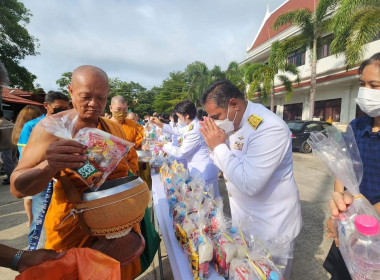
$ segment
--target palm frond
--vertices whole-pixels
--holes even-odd
[[[280,80],[282,84],[285,88],[286,94],[285,99],[287,103],[291,98],[293,94],[293,84],[292,82],[287,76],[283,75],[278,75],[278,77]]]
[[[342,1],[340,0],[320,0],[316,8],[315,15],[315,21],[319,23],[323,22],[325,19],[326,15],[330,12],[334,11],[339,1]]]
[[[364,45],[370,43],[375,37],[378,33],[380,29],[380,6],[376,7],[368,8],[358,11],[355,15],[355,23],[347,40],[347,45],[345,54],[346,56],[346,61],[349,67],[353,66],[356,63],[362,59],[365,48],[363,48]]]
[[[281,56],[286,58],[286,60],[290,53],[300,48],[303,48],[307,46],[310,40],[302,34],[298,34],[300,35],[296,35],[285,40],[280,44],[278,51],[283,54]]]
[[[310,21],[311,13],[312,12],[308,9],[300,9],[296,10],[293,10],[279,16],[275,22],[273,26],[274,30],[276,30],[280,27],[284,25],[289,24],[301,25],[306,21]]]

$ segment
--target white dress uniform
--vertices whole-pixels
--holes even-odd
[[[293,176],[292,139],[290,131],[286,123],[279,117],[263,106],[248,101],[247,107],[241,121],[239,128],[236,132],[229,134],[229,144],[219,144],[213,151],[214,163],[221,169],[224,175],[229,196],[233,225],[239,226],[239,221],[243,224],[247,217],[252,215],[256,221],[251,231],[262,240],[270,240],[277,237],[289,244],[289,253],[292,257],[295,236],[299,235],[302,225],[301,209],[297,186]]]
[[[219,197],[218,178],[218,169],[210,158],[207,146],[199,130],[200,125],[197,119],[194,119],[190,124],[186,126],[186,130],[183,135],[183,141],[181,146],[179,147],[174,146],[168,143],[164,145],[163,150],[171,156],[179,158],[185,158],[187,161],[187,167],[190,174],[193,178],[197,177],[202,178],[206,181],[206,185],[213,185],[215,197]],[[163,131],[168,132],[169,126],[164,124]]]

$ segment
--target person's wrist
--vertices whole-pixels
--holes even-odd
[[[20,250],[13,256],[10,266],[10,268],[15,271],[18,271],[18,268],[20,260],[22,256],[26,251],[24,250]]]

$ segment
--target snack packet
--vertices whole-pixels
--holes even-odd
[[[44,119],[41,124],[48,132],[60,138],[67,139],[71,139],[87,146],[87,154],[88,159],[82,167],[73,170],[81,179],[85,184],[89,186],[92,191],[96,191],[105,181],[121,160],[128,152],[134,144],[103,131],[95,128],[81,128],[73,138],[73,135],[78,117],[75,111],[64,114],[54,115]]]

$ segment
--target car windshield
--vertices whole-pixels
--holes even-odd
[[[301,130],[304,124],[305,123],[299,122],[288,122],[287,124],[290,130],[299,131]]]

